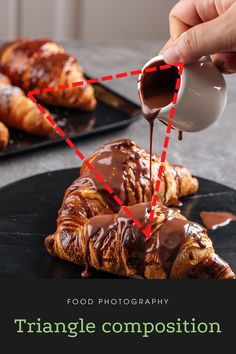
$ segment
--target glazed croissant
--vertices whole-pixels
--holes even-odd
[[[92,111],[96,105],[96,101],[92,85],[86,85],[75,87],[71,84],[75,82],[84,81],[83,72],[75,57],[67,54],[61,46],[52,40],[43,39],[30,41],[26,39],[20,39],[12,42],[8,42],[2,46],[0,53],[0,71],[9,77],[13,85],[20,87],[26,93],[37,88],[40,92],[37,97],[43,101],[52,104]],[[49,92],[42,92],[42,88],[54,87],[53,91]],[[58,85],[68,85],[67,89],[58,90]]]
[[[47,250],[50,254],[74,263],[86,266],[85,277],[90,267],[129,277],[153,279],[178,278],[234,278],[234,275],[227,263],[215,254],[211,242],[205,230],[200,225],[190,222],[177,212],[168,208],[160,203],[169,204],[180,196],[192,193],[197,190],[197,182],[185,168],[178,167],[165,163],[158,197],[159,203],[155,206],[150,238],[146,238],[141,230],[145,228],[149,219],[150,209],[148,201],[149,189],[149,154],[130,140],[123,140],[104,145],[88,159],[99,175],[105,177],[105,181],[129,208],[132,218],[128,216],[123,207],[119,208],[112,197],[104,187],[104,182],[98,182],[88,167],[86,161],[82,167],[80,177],[67,189],[57,220],[57,229],[55,233],[47,237],[45,241]],[[153,154],[153,183],[155,183],[160,157]],[[142,228],[137,227],[134,219],[141,224]]]
[[[7,127],[0,121],[0,150],[6,148],[9,142],[9,131]]]
[[[0,84],[0,120],[4,125],[24,131],[28,133],[43,136],[50,136],[54,134],[54,129],[44,116],[40,113],[36,106],[29,98],[25,96],[23,92],[20,88],[7,84]]]

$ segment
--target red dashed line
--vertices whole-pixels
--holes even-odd
[[[104,81],[112,80],[113,79],[113,75],[109,75],[101,77],[101,80]]]
[[[99,79],[98,81],[98,78],[92,78],[94,79],[90,79],[85,82],[88,84],[93,84],[98,83]]]
[[[184,66],[184,63],[182,62],[176,62],[175,65],[176,66],[180,69],[178,69],[178,74],[181,75],[182,75]]]
[[[54,125],[55,127],[56,123],[53,118],[49,115],[47,115],[46,118],[53,127]]]
[[[152,205],[150,206],[154,207],[156,205],[157,201],[157,194],[154,194],[152,202]]]
[[[116,78],[123,78],[128,76],[128,73],[126,72],[122,73],[120,73],[115,75]]]
[[[163,150],[161,156],[161,162],[164,163],[166,158],[166,153],[167,155],[166,151]]]
[[[91,165],[89,161],[85,161],[85,164],[87,168],[91,171],[94,171],[94,167]]]
[[[173,96],[173,98],[172,103],[175,104],[176,104],[178,95],[176,91]]]
[[[147,228],[142,230],[143,234],[149,239],[151,235],[151,224],[150,222],[147,226]]]
[[[157,67],[147,67],[149,68],[145,68],[144,71],[145,73],[149,73],[157,71]]]
[[[74,149],[75,147],[74,143],[70,140],[72,139],[67,138],[66,140],[65,138],[65,142],[69,145],[70,148]]]
[[[155,192],[158,192],[160,187],[160,184],[161,182],[159,178],[156,183],[155,190]]]
[[[99,180],[98,181],[102,183],[103,181],[104,183],[104,178],[101,176],[99,172],[95,171],[94,172],[95,177]]]
[[[70,85],[73,87],[76,87],[85,85],[90,84],[95,84],[99,82],[100,81],[105,81],[122,78],[128,77],[129,75],[132,76],[141,74],[143,71],[140,69],[136,70],[132,70],[129,74],[128,72],[119,73],[115,75],[109,75],[103,76],[99,79],[100,78],[94,78],[82,81],[74,82]],[[52,86],[44,88],[41,91],[45,93],[51,92],[55,90],[56,89],[60,90],[69,88],[69,84],[63,84],[55,87]],[[173,65],[165,64],[167,65],[162,65],[159,67],[149,67],[144,69],[144,72],[149,73],[157,71],[158,69],[161,70],[171,68],[172,66]],[[34,95],[36,95],[40,94],[40,90],[36,89],[36,90],[31,91],[28,93],[28,97],[35,103],[36,103],[36,98],[35,100]],[[177,66],[179,68],[178,72],[180,76],[181,75],[183,70],[183,63],[175,63],[173,66]],[[177,91],[179,88],[180,83],[180,79],[177,79],[176,86]],[[172,99],[175,101],[176,97]]]
[[[55,88],[53,87],[46,87],[48,88],[43,88],[42,91],[46,93],[54,91]]]
[[[136,70],[130,71],[130,75],[133,76],[134,75],[138,75],[142,73],[142,70],[140,69],[138,70]]]
[[[63,138],[65,137],[65,134],[60,127],[57,127],[56,130],[59,135]]]
[[[73,82],[72,85],[74,87],[83,86],[84,85],[84,81],[79,81],[77,82]]]
[[[38,90],[32,90],[34,91],[30,91],[27,96],[31,99],[33,103],[36,103],[36,97],[35,99],[34,95],[37,95],[41,92]]]
[[[113,189],[106,183],[105,182],[104,187],[110,194],[113,194]]]
[[[163,148],[161,155],[160,163],[158,171],[158,178],[154,190],[154,194],[152,199],[151,204],[150,216],[147,224],[145,229],[142,229],[143,234],[149,239],[151,235],[151,221],[153,220],[155,212],[154,207],[156,206],[158,199],[158,193],[160,188],[161,182],[161,178],[163,173],[164,167],[163,163],[165,162],[167,153],[164,149],[167,149],[169,144],[169,136],[166,135],[164,139]],[[55,120],[49,115],[45,108],[38,104],[36,98],[33,96],[41,93],[37,88],[36,90],[30,91],[27,96],[31,101],[35,103],[39,111],[43,114],[47,114],[45,117],[52,126],[55,126],[56,124]],[[132,76],[141,74],[143,70],[132,70],[129,75],[128,72],[118,73],[120,74],[112,75],[102,76],[100,80],[105,81],[127,77],[128,75]],[[142,224],[135,218],[133,218],[133,214],[127,206],[124,206],[124,202],[116,195],[113,195],[113,199],[121,206],[127,215],[133,219],[133,221],[138,228],[142,228]],[[68,138],[65,138],[66,135],[65,134],[60,127],[57,126],[55,129],[58,134],[62,137],[70,148],[74,149],[75,147],[74,143]],[[94,84],[100,81],[98,78],[93,78],[86,81],[80,81],[72,83],[72,87],[76,87],[81,86],[88,84]],[[104,181],[103,177],[99,173],[98,171],[94,171],[94,167],[86,160],[84,163],[88,169],[92,171],[99,182],[103,183]],[[178,91],[180,87],[181,80],[177,77],[175,88],[177,92],[174,93],[172,101],[172,104],[176,104],[178,96]],[[82,152],[78,149],[74,150],[74,151],[77,156],[83,161],[85,157]],[[183,63],[175,63],[175,66],[179,67],[178,72],[181,76],[184,67]],[[108,192],[110,194],[114,194],[113,190],[106,182],[103,186]],[[170,134],[173,123],[172,122],[168,122],[166,130],[166,134]],[[51,92],[55,90],[55,87],[42,88],[42,92]],[[70,85],[64,84],[66,85],[58,85],[56,88],[60,90],[63,89],[68,89]],[[170,110],[170,119],[173,119],[175,114],[175,109],[173,106]],[[146,72],[154,72],[159,68],[155,67],[151,67],[144,70]],[[163,65],[159,67],[160,70],[169,69],[172,65]]]
[[[154,209],[151,209],[150,214],[150,220],[153,220],[154,216]]]
[[[61,84],[63,85],[59,85],[57,86],[58,90],[67,89],[69,88],[69,85],[67,84]]]
[[[133,215],[133,214],[127,206],[124,206],[123,209],[128,216],[132,217]]]
[[[142,225],[138,220],[139,219],[133,218],[133,221],[139,229],[140,227],[141,229]]]
[[[78,150],[75,150],[76,155],[82,160],[86,157],[79,151],[81,150],[76,149]]]
[[[177,78],[175,88],[177,90],[179,90],[180,86],[180,78]]]
[[[173,125],[172,122],[168,122],[166,132],[167,133],[169,134],[171,132],[172,126]]]
[[[171,65],[167,64],[166,65],[162,65],[159,67],[161,71],[162,70],[163,70],[171,68]]]
[[[159,167],[158,172],[158,177],[161,178],[163,171],[164,167],[162,163]]]
[[[169,142],[169,138],[167,135],[164,140],[163,148],[164,147],[166,150],[168,147]]]
[[[124,204],[122,200],[116,195],[113,196],[113,197],[116,202],[121,206]]]
[[[172,120],[174,118],[175,112],[175,107],[171,107],[169,116]]]
[[[39,104],[37,104],[37,107],[43,115],[44,114],[46,113],[46,109]]]

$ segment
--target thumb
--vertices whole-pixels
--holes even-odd
[[[236,48],[236,30],[231,18],[231,16],[223,16],[218,17],[213,20],[194,26],[185,32],[175,41],[173,45],[165,50],[163,54],[165,62],[171,64],[175,62],[182,61],[187,64],[195,61],[201,57],[207,55],[209,55],[225,51],[234,51]]]

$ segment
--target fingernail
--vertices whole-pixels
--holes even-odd
[[[165,50],[163,54],[164,61],[169,64],[172,64],[181,60],[181,59],[176,46],[174,45]]]

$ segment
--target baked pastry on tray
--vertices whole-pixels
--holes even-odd
[[[10,85],[10,81],[8,77],[5,75],[1,73],[0,74],[0,84],[6,84]]]
[[[6,148],[9,142],[9,131],[7,127],[0,121],[0,150]]]
[[[159,203],[154,207],[154,217],[151,224],[151,235],[148,239],[142,231],[147,225],[150,213],[149,198],[149,154],[130,140],[120,140],[102,146],[87,160],[105,180],[99,182],[85,161],[81,169],[80,177],[67,189],[57,220],[57,228],[54,234],[48,236],[45,241],[48,252],[52,255],[60,258],[86,267],[85,276],[89,274],[89,267],[128,277],[152,279],[214,278],[223,279],[236,277],[228,264],[215,254],[214,249],[205,229],[201,226],[188,220],[175,210],[163,205],[170,205],[180,197],[196,192],[198,187],[197,181],[185,167],[171,165],[166,162],[164,166],[158,198]],[[104,187],[104,183],[108,184],[116,195],[121,198],[125,206],[129,206],[132,217],[128,216],[123,207],[118,205]],[[152,183],[156,182],[157,171],[160,164],[160,157],[153,154]],[[141,224],[142,228],[137,227],[137,221]]]
[[[10,84],[10,80],[5,75],[1,74],[0,77],[0,120],[4,125],[24,131],[30,134],[49,137],[53,135],[54,131],[54,128],[37,108],[35,104],[29,99],[19,87],[13,86]]]
[[[76,108],[89,111],[95,110],[96,102],[92,85],[74,86],[73,83],[85,80],[82,70],[75,57],[65,52],[62,46],[52,40],[46,39],[31,40],[23,39],[19,39],[14,41],[5,43],[0,50],[0,71],[4,74],[8,76],[12,84],[21,88],[26,94],[32,90],[38,89],[41,92],[36,96],[43,101],[55,105],[60,105],[66,107]],[[53,91],[43,93],[42,89],[52,87]],[[68,85],[67,89],[57,89],[61,85]]]

